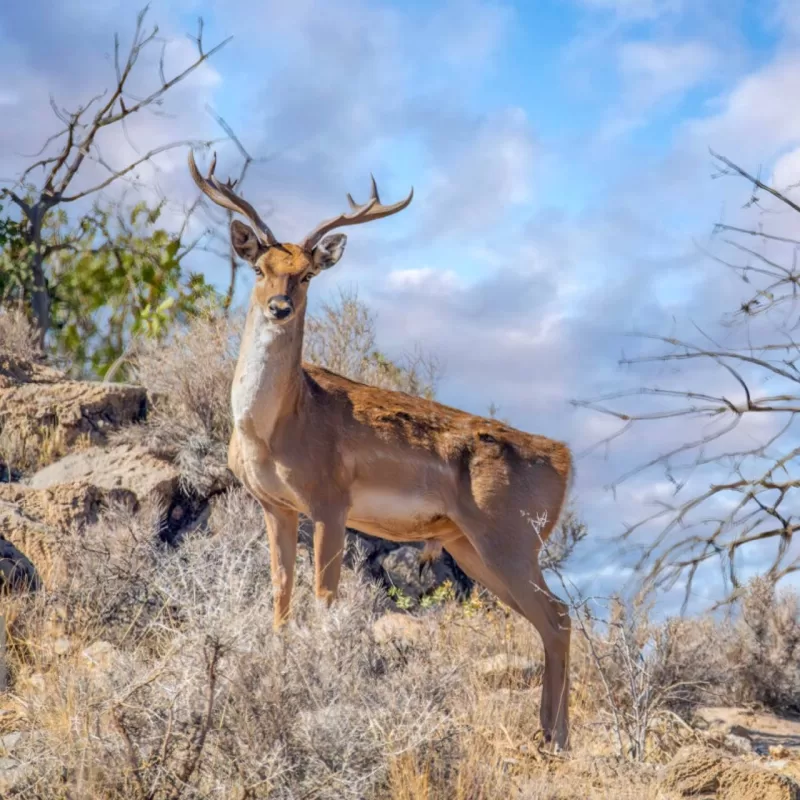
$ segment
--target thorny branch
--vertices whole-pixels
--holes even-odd
[[[717,605],[735,602],[743,593],[745,568],[752,574],[754,559],[761,565],[759,571],[774,584],[800,569],[800,555],[793,536],[800,526],[800,469],[796,417],[800,412],[800,346],[793,333],[800,325],[798,252],[800,240],[762,232],[761,226],[743,227],[719,223],[713,232],[757,238],[761,249],[727,238],[721,242],[745,259],[738,264],[712,253],[714,260],[733,270],[751,290],[735,313],[721,321],[734,335],[727,345],[716,341],[698,328],[704,339],[699,342],[671,336],[636,334],[637,338],[656,342],[666,347],[656,353],[621,358],[619,364],[633,367],[649,364],[704,366],[701,379],[714,379],[720,370],[732,380],[732,392],[702,391],[691,386],[651,386],[615,392],[572,403],[619,420],[621,427],[595,444],[585,452],[608,446],[633,429],[667,420],[680,426],[674,445],[626,471],[611,484],[611,490],[653,468],[660,468],[672,488],[671,497],[657,501],[654,513],[624,528],[619,540],[638,551],[637,566],[645,590],[682,588],[685,608],[692,596],[696,580],[713,563],[719,568],[727,591]],[[799,213],[800,204],[712,150],[722,174],[743,178],[754,187],[748,206],[758,206],[761,191]],[[750,446],[725,447],[725,437],[755,418],[764,418],[762,440]],[[642,401],[659,404],[655,411],[643,408]]]

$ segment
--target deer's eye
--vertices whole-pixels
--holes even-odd
[[[305,275],[301,280],[301,283],[309,283],[312,277],[312,274],[308,273],[310,274]]]
[[[255,274],[259,277],[263,277],[263,272],[261,268],[257,266],[253,267]]]

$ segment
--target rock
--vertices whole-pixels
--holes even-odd
[[[9,591],[13,592],[31,590],[38,590],[41,586],[41,580],[32,562],[10,542],[0,537],[0,594]]]
[[[96,522],[101,509],[114,501],[135,500],[135,496],[125,490],[104,490],[97,486],[84,482],[60,484],[51,488],[35,488],[19,484],[0,484],[0,508],[12,505],[26,517],[53,528],[59,529],[84,526]]]
[[[719,786],[720,777],[725,767],[726,759],[719,753],[701,746],[690,745],[679,749],[667,766],[661,785],[664,790],[686,797],[692,797],[715,794]]]
[[[720,778],[718,796],[719,800],[798,800],[800,796],[800,786],[787,776],[749,764],[733,764],[730,768],[724,771]]]
[[[13,732],[0,736],[0,752],[11,753],[14,748],[20,741],[22,737],[22,732]]]
[[[84,482],[56,486],[44,489],[36,489],[20,484],[0,484],[0,541],[5,540],[8,544],[0,546],[0,573],[5,574],[4,583],[9,586],[12,573],[32,588],[38,588],[42,584],[49,588],[56,586],[65,574],[65,565],[61,545],[64,529],[79,528],[96,522],[101,509],[113,502],[124,500],[135,503],[135,496],[124,490],[105,490]],[[15,583],[13,589],[21,589],[23,584]]]
[[[690,745],[679,750],[667,767],[661,783],[662,789],[684,797],[713,796],[721,800],[800,800],[800,787],[789,777],[751,763],[736,761],[716,751],[698,745]]]
[[[168,505],[177,491],[180,476],[177,467],[165,460],[153,455],[144,445],[122,444],[110,448],[94,447],[71,454],[38,471],[30,480],[29,485],[36,489],[46,489],[65,484],[87,483],[105,490],[125,490],[132,493],[140,502],[150,497]]]
[[[67,655],[72,650],[72,641],[67,637],[58,637],[53,643],[52,647],[54,655],[61,656]]]
[[[755,752],[755,749],[753,743],[749,737],[735,734],[734,733],[730,733],[725,736],[724,741],[729,748],[735,752],[742,754],[747,754]]]
[[[82,655],[88,665],[92,668],[106,672],[110,671],[116,666],[120,659],[120,652],[114,645],[109,642],[102,640],[98,640],[83,650]]]
[[[425,623],[421,620],[412,616],[395,612],[388,612],[379,618],[373,625],[373,634],[378,644],[394,644],[406,648],[423,642],[426,636]]]
[[[484,683],[495,689],[521,689],[529,687],[532,681],[542,675],[543,667],[540,663],[532,662],[519,656],[498,653],[492,656],[481,659],[471,667]]]
[[[145,388],[119,384],[70,380],[62,373],[40,364],[22,361],[6,356],[0,356],[0,437],[17,451],[17,457],[31,463],[38,461],[40,450],[49,446],[57,452],[70,450],[78,442],[101,443],[106,442],[108,433],[124,425],[144,419],[147,409],[147,397]]]
[[[25,768],[19,760],[9,757],[0,757],[0,796],[7,796],[4,794],[13,791],[25,776]]]
[[[419,601],[423,595],[433,590],[436,584],[433,573],[428,564],[422,564],[420,560],[420,550],[409,546],[402,546],[380,557],[380,564],[386,576],[388,583],[407,597],[415,601]]]

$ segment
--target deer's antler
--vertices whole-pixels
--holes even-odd
[[[188,158],[189,168],[193,179],[202,192],[214,202],[224,208],[242,215],[248,219],[254,227],[257,235],[266,246],[278,245],[278,241],[267,225],[263,221],[253,207],[245,200],[234,192],[236,182],[230,179],[224,183],[214,176],[214,172],[216,164],[216,153],[213,153],[208,175],[205,179],[200,173],[195,162],[192,150],[190,149]]]
[[[301,246],[307,251],[311,251],[325,234],[338,227],[363,223],[391,215],[405,209],[410,203],[414,194],[413,186],[406,199],[391,205],[385,206],[381,204],[375,179],[371,174],[371,195],[368,201],[361,205],[355,202],[349,193],[347,197],[351,209],[351,213],[345,213],[320,223],[304,240]]]

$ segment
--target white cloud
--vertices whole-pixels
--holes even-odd
[[[426,237],[456,233],[477,238],[495,223],[500,222],[516,206],[523,206],[532,199],[532,175],[537,149],[535,135],[524,111],[519,108],[511,108],[490,115],[460,135],[452,133],[447,147],[436,151],[437,160],[429,175],[427,192],[421,196],[422,212],[426,221],[420,235]]]
[[[629,84],[628,91],[635,95],[639,102],[653,104],[670,95],[683,92],[708,78],[708,74],[720,63],[720,54],[713,46],[701,41],[691,41],[672,43],[649,41],[636,41],[623,44],[618,54],[619,66],[623,77]]]
[[[441,270],[428,267],[423,268],[392,270],[388,276],[387,281],[389,289],[408,289],[419,290],[429,293],[446,293],[458,288],[463,284],[454,270]]]
[[[684,146],[704,149],[710,147],[742,161],[757,161],[774,156],[779,151],[800,141],[800,106],[790,101],[800,82],[800,56],[792,54],[779,57],[762,68],[744,77],[729,91],[717,99],[708,116],[688,123],[684,129]]]

